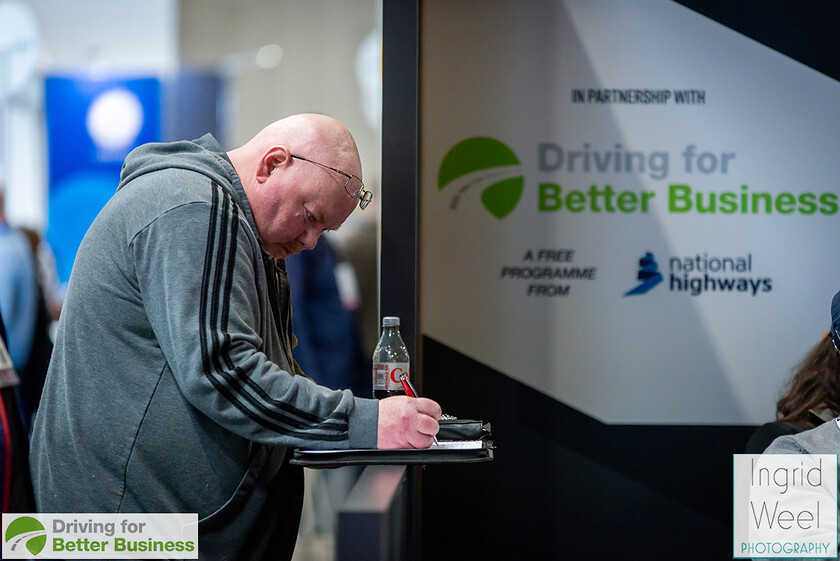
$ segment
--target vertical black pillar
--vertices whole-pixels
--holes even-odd
[[[383,0],[382,44],[383,94],[381,195],[382,201],[380,271],[380,316],[395,315],[401,318],[401,334],[408,348],[413,368],[419,371],[418,214],[418,152],[419,130],[418,116],[419,28],[419,2],[414,0]]]
[[[422,393],[422,375],[420,369],[419,320],[419,254],[418,231],[419,221],[418,162],[419,122],[418,118],[419,80],[419,0],[382,0],[382,73],[383,87],[381,197],[381,240],[379,269],[380,295],[379,306],[380,316],[395,315],[401,318],[401,334],[407,346],[411,360],[412,375]],[[419,549],[419,475],[417,466],[410,466],[407,472],[406,499],[406,538],[409,561],[423,557]]]

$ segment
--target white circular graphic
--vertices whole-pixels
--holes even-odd
[[[276,44],[267,44],[259,49],[255,57],[255,62],[258,67],[264,70],[268,70],[274,68],[281,62],[283,55],[283,48]]]
[[[93,102],[89,108],[86,119],[86,125],[88,132],[95,143],[101,150],[120,150],[129,147],[137,137],[141,129],[144,117],[141,103],[135,94],[124,88],[115,88],[99,95]]]

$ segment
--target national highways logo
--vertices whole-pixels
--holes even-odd
[[[629,296],[645,294],[663,281],[663,275],[659,272],[656,260],[652,252],[646,252],[639,260],[639,268],[637,276],[638,284],[623,295]]]
[[[441,162],[438,174],[438,189],[442,190],[450,185],[455,187],[451,207],[456,209],[462,195],[472,188],[481,188],[481,202],[485,209],[498,219],[504,218],[514,210],[522,197],[524,186],[524,178],[521,171],[521,162],[514,152],[505,144],[493,138],[487,137],[472,137],[458,143],[450,149]]]
[[[663,273],[653,253],[648,251],[638,259],[637,282],[623,296],[633,296],[646,294],[660,284],[672,293],[685,294],[695,297],[711,294],[731,294],[755,297],[773,292],[773,278],[756,274],[755,260],[752,253],[737,255],[721,255],[705,252],[680,256],[672,255],[665,258],[662,263]]]

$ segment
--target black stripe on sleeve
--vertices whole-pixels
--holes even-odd
[[[347,438],[346,414],[338,419],[326,419],[294,407],[287,403],[273,399],[239,367],[235,366],[230,354],[231,340],[228,331],[228,322],[230,310],[230,292],[234,278],[236,259],[236,238],[239,226],[238,208],[214,181],[212,188],[212,203],[206,245],[200,303],[199,320],[200,341],[204,374],[220,394],[250,419],[275,432],[304,439],[339,441]]]

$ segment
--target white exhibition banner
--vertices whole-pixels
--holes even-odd
[[[840,237],[840,83],[670,0],[545,0],[462,2],[425,0],[421,15],[421,322],[423,334],[587,414],[608,423],[745,424],[772,421],[776,401],[794,366],[828,329],[830,299],[840,287],[840,263],[835,250]]]

